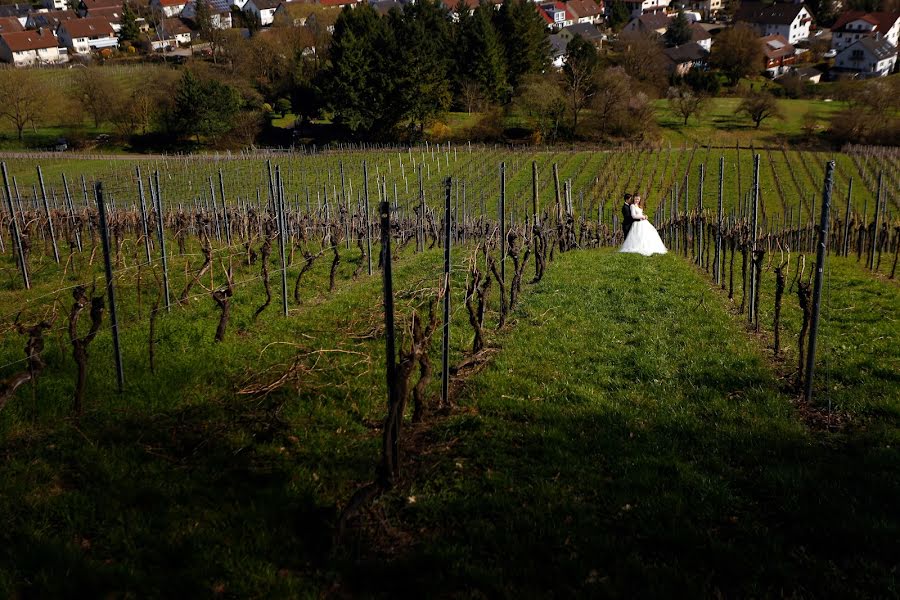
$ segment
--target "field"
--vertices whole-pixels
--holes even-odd
[[[675,253],[650,259],[615,253],[612,224],[622,192],[639,190],[649,198],[648,213],[668,218],[677,183],[679,218],[695,218],[700,164],[705,168],[703,199],[707,219],[716,200],[719,156],[726,158],[723,201],[732,231],[746,221],[754,152],[747,148],[677,147],[616,152],[512,151],[497,147],[336,150],[321,154],[97,159],[7,158],[18,191],[17,215],[28,234],[31,290],[24,290],[4,203],[0,274],[0,384],[27,369],[25,328],[45,319],[39,376],[8,398],[0,392],[0,543],[0,596],[168,597],[472,596],[896,596],[900,548],[900,411],[900,287],[890,275],[899,239],[892,232],[876,270],[832,250],[827,260],[813,404],[800,401],[795,381],[801,315],[795,287],[784,294],[779,357],[771,348],[776,249],[767,253],[761,279],[759,333],[746,325],[738,253],[733,300],[699,267]],[[387,401],[385,327],[376,204],[383,196],[394,204],[393,281],[399,349],[409,348],[414,310],[424,318],[442,286],[441,203],[445,176],[452,175],[453,244],[449,352],[453,409],[439,409],[441,329],[425,345],[434,367],[424,420],[404,424],[401,477],[337,532],[351,495],[377,473]],[[877,172],[883,172],[884,219],[896,229],[898,156],[882,149],[859,148],[848,154],[764,151],[759,162],[763,234],[782,241],[782,230],[805,226],[821,201],[825,160],[838,161],[833,218],[843,218],[850,176],[857,222],[874,219]],[[581,248],[560,252],[550,219],[541,229],[554,250],[539,282],[531,254],[517,306],[504,317],[497,276],[483,294],[485,349],[473,351],[475,328],[465,302],[477,300],[470,284],[501,260],[497,233],[501,162],[506,165],[505,225],[531,243],[532,163],[537,164],[539,209],[554,215],[553,165],[569,191]],[[88,350],[82,415],[73,405],[77,372],[69,330],[75,285],[103,298],[105,278],[92,186],[100,180],[108,206],[125,391],[117,391],[108,305]],[[157,231],[151,226],[150,261],[142,233],[136,166],[149,203],[149,174],[158,169],[172,306],[164,309]],[[278,218],[272,211],[267,159],[284,184],[287,315],[283,317]],[[54,258],[35,166],[40,165],[60,247],[60,265]],[[225,289],[229,268],[234,282],[223,341],[214,341],[222,311],[211,293]],[[417,250],[420,168],[427,220],[422,251]],[[508,256],[503,290],[507,298],[516,265]],[[799,254],[785,250],[791,283]],[[84,337],[92,320],[85,309],[76,330]],[[815,258],[806,255],[805,280]]]

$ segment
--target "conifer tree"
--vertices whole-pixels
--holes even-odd
[[[140,32],[136,23],[136,14],[127,1],[123,3],[122,11],[121,28],[119,34],[119,39],[120,43],[127,41],[137,41]]]
[[[682,11],[679,11],[669,24],[665,32],[664,37],[665,44],[670,47],[677,46],[690,42],[692,38],[692,33],[690,24]]]

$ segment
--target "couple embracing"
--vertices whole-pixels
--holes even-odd
[[[654,254],[665,254],[667,251],[656,229],[648,220],[643,211],[643,201],[638,194],[633,195],[625,193],[622,209],[622,226],[625,240],[619,252],[632,253],[637,253],[647,256]]]

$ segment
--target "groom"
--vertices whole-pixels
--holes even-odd
[[[627,192],[624,196],[624,202],[621,210],[622,216],[623,239],[627,237],[634,221],[631,214],[632,195]]]

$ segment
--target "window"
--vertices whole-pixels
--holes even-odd
[[[852,51],[851,58],[852,60],[857,61],[861,60],[864,58],[863,54],[864,54],[862,50],[856,49]]]

